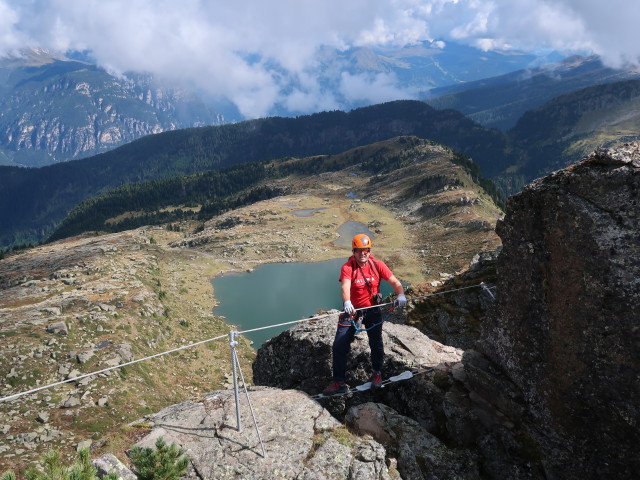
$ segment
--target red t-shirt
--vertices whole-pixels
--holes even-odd
[[[388,280],[393,275],[391,271],[383,261],[375,260],[371,254],[367,263],[364,267],[359,268],[354,256],[351,256],[342,267],[339,281],[346,279],[351,279],[350,300],[355,308],[362,308],[372,306],[371,299],[372,295],[379,292],[380,279]],[[369,283],[370,291],[365,281],[365,276]],[[371,265],[372,261],[375,262],[375,267]]]

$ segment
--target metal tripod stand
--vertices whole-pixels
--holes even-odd
[[[238,344],[236,337],[239,333],[236,331],[231,331],[229,334],[229,343],[231,350],[231,354],[233,377],[234,392],[236,409],[237,425],[237,431],[240,432],[242,431],[240,412],[240,406],[238,388],[238,373],[239,373],[250,410],[256,431],[262,450],[262,456],[266,458],[266,452],[264,446],[258,427],[256,419],[242,372],[238,358],[236,348]]]

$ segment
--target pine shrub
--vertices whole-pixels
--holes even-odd
[[[89,448],[83,448],[78,453],[78,458],[71,467],[63,465],[60,452],[56,450],[50,450],[44,454],[42,458],[44,466],[43,471],[31,466],[25,473],[26,480],[99,480],[97,476],[97,469],[91,464]],[[0,480],[16,480],[16,475],[12,472],[5,472],[0,478]],[[102,478],[102,480],[118,480],[118,475],[113,473]]]
[[[189,463],[189,458],[182,455],[186,452],[174,444],[168,446],[162,438],[158,438],[155,445],[157,449],[148,448],[134,447],[131,452],[130,457],[133,466],[133,470],[139,480],[177,480],[185,473]]]

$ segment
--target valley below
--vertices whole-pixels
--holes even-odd
[[[0,263],[0,349],[3,359],[0,375],[5,379],[0,392],[2,398],[212,338],[224,337],[199,346],[95,375],[0,403],[0,471],[22,469],[36,461],[47,449],[58,448],[70,459],[80,445],[90,447],[92,456],[111,452],[124,460],[126,451],[148,428],[139,418],[173,403],[201,397],[205,392],[230,387],[231,365],[227,335],[232,326],[211,312],[219,301],[210,280],[223,273],[250,271],[260,264],[286,262],[313,262],[350,256],[350,250],[335,245],[339,227],[346,222],[359,222],[375,233],[374,255],[387,263],[399,279],[412,286],[414,292],[429,291],[451,276],[465,270],[475,254],[494,250],[501,243],[493,228],[502,212],[461,166],[452,162],[452,151],[436,145],[421,144],[414,160],[386,174],[369,174],[356,166],[313,176],[293,176],[272,181],[291,193],[220,214],[204,222],[186,221],[110,234],[89,233],[7,255]],[[255,351],[247,339],[242,339],[239,348],[241,366],[249,382]],[[315,209],[309,217],[295,214],[302,209]]]

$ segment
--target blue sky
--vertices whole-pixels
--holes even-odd
[[[283,101],[283,84],[290,86],[292,77],[298,89],[286,93],[290,100],[313,105],[319,90],[315,75],[320,48],[327,47],[341,49],[368,46],[398,47],[428,42],[445,49],[447,42],[463,43],[483,49],[554,50],[598,54],[610,66],[637,66],[640,62],[640,43],[637,32],[640,24],[640,1],[636,0],[337,0],[237,0],[0,0],[0,56],[14,54],[24,47],[88,51],[101,66],[116,74],[128,71],[145,71],[175,81],[189,81],[201,88],[231,100],[246,117],[262,116],[275,104]],[[393,89],[392,79],[377,77],[371,80],[371,88]]]

